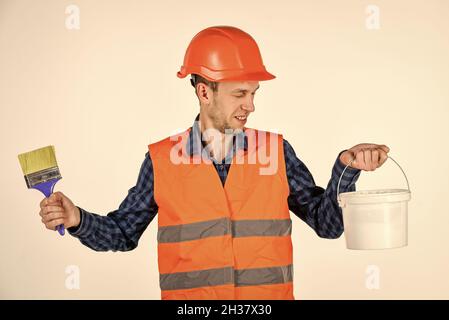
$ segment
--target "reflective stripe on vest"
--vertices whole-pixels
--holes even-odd
[[[284,266],[236,270],[231,267],[177,273],[165,274],[160,274],[160,285],[162,290],[169,290],[188,289],[208,286],[212,286],[228,284],[235,284],[235,286],[247,286],[285,283],[293,281],[293,265]]]
[[[219,219],[182,225],[160,227],[158,231],[158,242],[162,243],[171,242],[175,242],[195,240],[209,237],[226,235],[232,233],[232,237],[270,236],[285,236],[291,234],[292,224],[290,219],[274,220],[275,219],[263,220],[246,220],[232,221],[227,218],[223,218]]]
[[[238,162],[235,154],[224,187],[214,167],[211,163],[182,161],[175,163],[170,158],[174,150],[185,150],[189,130],[177,135],[176,139],[168,138],[148,146],[154,172],[154,195],[158,208],[158,263],[160,276],[161,298],[166,299],[293,299],[293,258],[291,238],[292,226],[287,199],[290,192],[286,175],[282,136],[245,128],[248,139],[248,150],[243,153],[243,162]],[[274,159],[273,174],[268,170],[263,171]],[[268,161],[259,161],[260,154],[269,154]],[[245,160],[258,159],[255,163]]]

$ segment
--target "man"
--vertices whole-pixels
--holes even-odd
[[[311,174],[282,135],[247,128],[245,125],[250,114],[255,111],[254,97],[261,81],[276,78],[265,70],[257,44],[250,35],[234,27],[221,26],[204,29],[193,38],[188,48],[178,77],[183,78],[190,74],[200,106],[200,112],[191,128],[177,135],[149,145],[136,185],[132,188],[118,209],[104,216],[91,213],[76,206],[60,191],[40,203],[42,221],[48,229],[55,230],[56,226],[63,223],[70,233],[87,246],[98,251],[127,251],[135,248],[142,233],[158,212],[158,261],[162,299],[293,299],[293,267],[290,210],[307,223],[322,238],[338,238],[343,232],[342,215],[336,199],[338,181],[347,165],[340,186],[340,192],[353,191],[361,170],[371,171],[381,166],[387,158],[388,146],[373,144],[360,144],[339,153],[333,168],[331,179],[326,189],[316,186]]]

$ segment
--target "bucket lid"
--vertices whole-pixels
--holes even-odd
[[[339,194],[340,198],[338,202],[342,208],[345,204],[358,204],[381,203],[400,202],[405,201],[409,201],[411,198],[411,192],[407,189],[377,189],[375,190],[368,190],[347,192]]]

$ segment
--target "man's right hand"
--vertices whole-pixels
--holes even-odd
[[[80,213],[78,208],[74,205],[72,201],[61,192],[54,192],[50,197],[43,199],[40,203],[40,210],[39,214],[42,218],[41,220],[48,230],[56,230],[56,226],[63,224],[66,229],[72,227],[77,227],[80,223]]]

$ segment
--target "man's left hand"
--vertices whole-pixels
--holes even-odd
[[[371,144],[367,143],[363,143],[355,146],[347,150],[340,155],[340,161],[346,166],[354,158],[356,159],[351,163],[350,167],[362,170],[369,171],[373,171],[383,165],[383,163],[388,159],[387,153],[391,150],[385,145]]]

